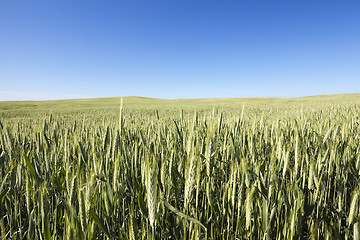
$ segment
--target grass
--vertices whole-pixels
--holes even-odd
[[[132,97],[125,97],[120,108],[120,98],[109,98],[29,102],[0,102],[0,233],[3,239],[359,239],[360,139],[360,94],[346,94],[297,98],[187,99],[169,100]]]

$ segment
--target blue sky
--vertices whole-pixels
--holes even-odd
[[[230,1],[226,0],[125,0],[107,1],[76,0],[28,1],[6,0],[0,2],[0,100],[29,100],[120,96],[138,96],[168,98],[234,97],[294,97],[310,95],[360,92],[360,1],[302,0],[273,1],[247,0]]]

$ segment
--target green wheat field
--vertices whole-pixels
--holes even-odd
[[[360,239],[360,94],[344,94],[294,98],[185,99],[171,100],[135,97],[23,102],[0,102],[0,226],[2,239],[237,239]]]

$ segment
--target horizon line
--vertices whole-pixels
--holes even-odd
[[[197,100],[218,99],[261,99],[259,98],[266,99],[293,99],[311,97],[329,96],[344,95],[360,94],[359,92],[355,92],[351,93],[347,93],[327,94],[307,95],[298,97],[262,97],[258,96],[254,97],[206,97],[202,98],[197,97],[193,98],[165,98],[149,97],[132,95],[122,96],[100,97],[91,97],[69,98],[50,99],[34,100],[0,100],[0,102],[34,102],[55,101],[80,100],[100,99],[121,98],[141,98],[145,99],[164,100],[174,101],[179,100]]]

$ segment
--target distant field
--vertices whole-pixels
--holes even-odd
[[[309,107],[314,109],[318,106],[347,105],[356,104],[360,103],[360,94],[340,94],[338,95],[323,95],[295,98],[225,98],[203,99],[179,99],[173,100],[139,97],[119,97],[101,98],[79,99],[61,100],[39,101],[0,101],[0,116],[5,117],[41,117],[50,113],[65,116],[78,115],[85,116],[101,112],[108,116],[116,116],[122,99],[125,112],[141,112],[143,113],[156,111],[167,116],[178,115],[179,109],[183,110],[186,114],[190,114],[194,111],[202,112],[216,109],[237,115],[241,111],[243,107],[249,109],[256,109],[256,112],[260,112],[265,113],[270,111],[272,116],[276,115],[276,112],[290,111]]]
[[[360,103],[360,94],[339,94],[337,95],[323,95],[295,98],[238,98],[188,99],[182,99],[170,100],[153,98],[137,97],[123,97],[124,105],[129,107],[136,106],[157,106],[155,107],[166,106],[170,107],[177,106],[221,106],[223,105],[228,106],[233,105],[237,106],[242,105],[264,105],[287,104],[291,105],[308,104],[343,104]],[[28,110],[32,109],[43,110],[49,110],[79,108],[111,108],[119,106],[121,97],[112,97],[108,98],[101,98],[79,99],[61,100],[39,101],[0,101],[0,111],[5,110]]]
[[[293,98],[240,98],[218,99],[186,99],[170,100],[135,97],[124,97],[122,106],[120,98],[106,98],[48,101],[0,102],[0,234],[3,239],[360,239],[360,94],[343,94]]]

